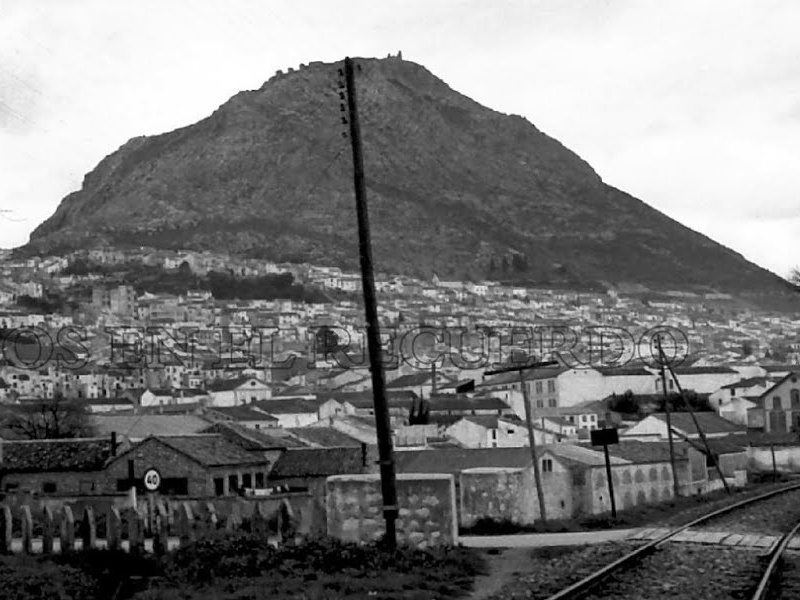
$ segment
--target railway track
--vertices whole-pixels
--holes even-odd
[[[784,496],[800,490],[800,484],[793,484],[713,511],[669,531],[660,537],[638,547],[575,583],[550,596],[547,600],[566,600],[604,598],[653,600],[659,598],[726,598],[762,600],[784,598],[800,599],[800,555],[789,548],[800,527],[800,498]],[[735,517],[742,523],[745,531],[764,533],[768,531],[781,536],[766,553],[752,548],[697,546],[679,548],[668,543],[679,534],[689,529],[718,529],[730,526]]]

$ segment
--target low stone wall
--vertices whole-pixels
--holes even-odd
[[[538,517],[538,507],[534,496],[535,490],[529,470],[508,468],[476,468],[464,470],[460,474],[460,526],[470,528],[483,518],[499,522],[507,521],[519,525],[532,525]]]
[[[397,523],[398,542],[421,548],[439,545],[451,545],[457,542],[455,483],[452,474],[397,474],[397,492],[399,513]],[[386,531],[382,510],[382,500],[380,476],[376,474],[332,476],[327,479],[327,490],[326,503],[328,535],[350,542],[371,542],[380,539]]]
[[[800,447],[794,446],[790,446],[786,447],[776,446],[774,450],[776,470],[781,473],[800,473]],[[748,471],[752,472],[765,474],[772,473],[773,467],[772,450],[767,446],[765,447],[749,447],[747,450],[748,461],[747,466]]]

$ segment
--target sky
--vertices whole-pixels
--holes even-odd
[[[80,188],[84,174],[132,137],[168,131],[201,120],[240,90],[258,88],[277,70],[316,60],[331,62],[350,56],[382,56],[402,50],[404,58],[424,65],[454,89],[495,110],[522,115],[590,163],[605,182],[634,195],[655,208],[782,276],[800,262],[800,27],[800,3],[790,0],[518,0],[387,0],[377,1],[167,0],[0,0],[0,248],[22,245],[38,224],[51,215],[65,195]]]

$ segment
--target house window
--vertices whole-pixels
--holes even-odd
[[[796,409],[800,408],[800,390],[792,389],[790,393],[791,403],[791,408]]]
[[[513,435],[515,434],[515,430],[513,429],[508,429],[507,431],[508,435]]]
[[[496,440],[497,438],[497,431],[496,429],[492,429],[491,432],[491,436],[492,440]]]
[[[556,407],[557,405],[556,399],[554,398],[550,398],[548,401],[549,408],[550,407]]]
[[[246,489],[252,488],[252,478],[251,474],[247,473],[243,475],[243,481],[242,486]]]
[[[542,468],[543,472],[552,472],[553,470],[553,464],[551,459],[543,459],[542,462]]]
[[[537,408],[542,408],[544,407],[544,403],[543,400],[537,400],[536,403]]]
[[[548,383],[547,390],[548,388],[548,392],[555,392],[555,382],[554,380],[550,380],[546,383]]]
[[[256,473],[255,476],[255,488],[260,489],[264,488],[264,474],[262,473]]]
[[[238,475],[230,475],[228,478],[229,493],[237,493],[239,486],[239,482]]]
[[[730,396],[735,396],[735,390],[736,389],[732,388],[730,390]]]
[[[773,399],[773,410],[779,410],[782,408],[782,404],[780,396],[774,396]]]
[[[42,487],[42,492],[45,494],[52,494],[56,493],[57,487],[56,483],[49,481],[44,481]]]
[[[224,478],[214,478],[214,482],[215,494],[217,496],[222,496],[224,493]]]
[[[542,393],[543,391],[543,385],[541,381],[537,381],[535,384],[535,389],[536,393]]]

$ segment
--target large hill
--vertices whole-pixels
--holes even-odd
[[[654,289],[712,289],[731,292],[784,293],[788,286],[783,280],[706,237],[687,228],[626,193],[605,184],[588,163],[521,117],[502,114],[480,105],[452,89],[420,65],[395,57],[358,60],[357,80],[365,151],[365,169],[377,271],[407,275],[530,281],[545,285],[583,285],[594,282],[639,283]],[[103,244],[225,250],[255,257],[357,268],[357,240],[350,151],[340,110],[339,64],[312,63],[295,71],[275,75],[258,90],[239,92],[206,119],[166,134],[131,139],[86,175],[81,189],[65,197],[54,214],[34,231],[27,249],[42,253]]]

